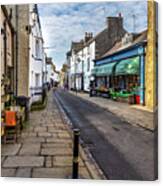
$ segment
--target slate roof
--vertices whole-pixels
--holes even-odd
[[[133,34],[133,42],[125,45],[122,45],[122,40],[116,43],[115,44],[115,45],[102,56],[100,57],[103,58],[115,53],[127,48],[134,46],[134,45],[144,41],[147,41],[147,30],[146,30],[142,32],[137,34]]]
[[[71,47],[71,51],[73,48],[75,52],[77,52],[81,49],[82,49],[84,45],[84,41],[82,40],[79,42],[72,42]]]

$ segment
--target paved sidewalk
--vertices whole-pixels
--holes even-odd
[[[36,111],[31,113],[30,118],[29,127],[22,132],[22,136],[17,144],[12,144],[2,145],[1,152],[1,173],[3,177],[23,177],[46,178],[71,178],[72,172],[72,132],[69,125],[64,121],[58,108],[55,101],[52,97],[52,92],[50,92],[46,109],[40,111]],[[80,178],[87,179],[104,179],[103,173],[98,167],[94,160],[91,158],[90,154],[85,151],[80,145],[79,171]]]
[[[133,125],[138,125],[146,128],[152,130],[155,128],[154,115],[155,114],[151,112],[144,109],[137,106],[131,105],[125,104],[127,103],[118,102],[111,100],[107,98],[99,97],[90,97],[88,93],[77,92],[70,91],[72,94],[80,97],[97,105],[108,110],[109,111],[113,113],[122,119],[128,122]],[[157,115],[156,113],[155,115]]]

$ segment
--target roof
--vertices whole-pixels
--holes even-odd
[[[126,49],[135,45],[139,43],[147,40],[147,30],[146,30],[142,32],[137,34],[132,34],[133,36],[133,42],[125,45],[122,44],[122,40],[116,43],[115,44],[112,48],[105,53],[100,59],[108,56],[118,52],[122,50]]]
[[[107,32],[108,29],[106,28],[104,29],[91,39],[86,43],[85,42],[85,46],[86,46],[93,42],[94,41],[101,35],[105,32]]]
[[[84,41],[82,40],[79,42],[72,42],[71,47],[71,51],[73,48],[75,52],[77,52],[82,49],[84,45]]]
[[[87,46],[94,41],[101,35],[108,30],[107,29],[106,27],[105,29],[104,29],[95,36],[86,42],[86,43],[82,40],[78,42],[76,42],[72,41],[71,48],[71,50],[74,49],[76,53],[77,52],[80,51],[82,49],[86,46]]]

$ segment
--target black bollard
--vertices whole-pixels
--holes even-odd
[[[78,179],[78,169],[79,161],[78,163],[79,148],[79,142],[80,130],[78,129],[74,129],[74,137],[73,152],[73,163],[72,178],[74,179]]]

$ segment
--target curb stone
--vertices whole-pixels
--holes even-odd
[[[83,142],[79,144],[79,148],[81,153],[80,154],[81,158],[82,158],[85,165],[89,173],[93,179],[102,179],[106,180],[107,179],[104,174],[103,172],[98,165],[92,155],[86,147],[84,147],[84,143],[81,139],[79,139]],[[71,138],[73,138],[72,129],[73,129],[73,125],[71,121],[68,117],[66,113],[63,108],[62,109],[60,102],[56,99],[58,98],[54,97],[55,100],[59,109],[60,114],[64,124],[67,124],[68,127],[67,127],[69,134],[70,132]],[[90,167],[91,165],[91,169]],[[95,172],[96,170],[96,174]],[[93,169],[95,170],[92,170]]]

